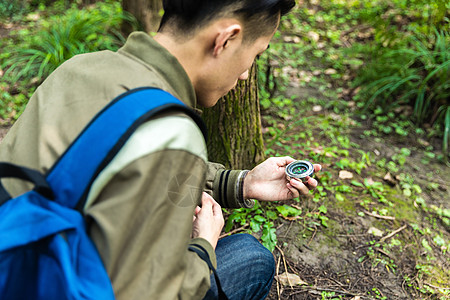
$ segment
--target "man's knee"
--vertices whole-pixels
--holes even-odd
[[[265,273],[270,274],[274,274],[275,270],[275,261],[272,253],[257,240],[256,238],[249,234],[237,234],[236,238],[240,240],[238,242],[242,250],[241,253],[244,257],[245,261],[254,266],[258,268],[263,268]]]

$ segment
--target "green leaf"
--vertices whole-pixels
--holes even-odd
[[[351,183],[352,185],[364,188],[365,186],[361,183],[355,180],[352,180]]]
[[[427,251],[432,252],[432,248],[431,247],[426,239],[422,239],[422,245]]]
[[[336,191],[345,193],[350,192],[352,192],[353,189],[350,186],[346,185],[340,185],[342,186],[337,186],[336,189]]]
[[[327,228],[328,228],[328,226],[327,222],[329,219],[328,217],[321,215],[320,214],[319,218],[321,221],[321,225]]]
[[[255,233],[260,231],[261,227],[261,223],[255,222],[253,221],[254,220],[250,221],[250,227],[253,232],[255,232]]]
[[[336,200],[339,201],[344,201],[345,199],[345,197],[340,193],[336,193],[335,196]]]
[[[264,217],[260,215],[257,215],[253,217],[254,220],[259,223],[263,223],[266,222],[266,218],[264,218]]]
[[[403,191],[403,195],[407,197],[409,197],[413,194],[412,193],[410,189],[404,189]]]
[[[323,205],[318,208],[320,214],[321,213],[326,214],[327,212],[327,208]]]
[[[281,215],[285,217],[289,217],[301,215],[302,211],[293,207],[289,206],[285,204],[286,205],[281,206],[277,206],[276,208]]]
[[[273,252],[277,243],[277,239],[276,232],[275,228],[273,228],[273,223],[268,223],[263,225],[263,230],[261,238],[262,244],[268,249],[272,252]]]
[[[266,212],[266,215],[269,219],[274,220],[278,218],[278,217],[277,213],[271,210],[270,210]]]

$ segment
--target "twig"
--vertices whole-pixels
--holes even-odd
[[[406,223],[405,225],[394,231],[388,235],[380,239],[380,242],[382,242],[389,238],[390,238],[396,234],[403,230],[407,227]]]
[[[326,279],[333,281],[339,285],[339,286],[343,287],[346,286],[333,278],[331,278],[331,277]]]
[[[220,239],[227,236],[243,230],[244,229],[250,225],[246,224],[241,227],[236,229],[235,229],[220,236],[219,235],[219,239]]]
[[[370,216],[381,219],[388,220],[395,220],[395,217],[387,216],[383,216],[376,214],[366,211],[364,211],[364,213]]]
[[[288,271],[285,258],[284,253],[279,246],[275,245],[279,252],[281,253],[285,269],[286,277],[291,288],[293,288],[292,282],[291,284],[288,274]]]
[[[286,238],[291,228],[293,221],[291,221],[287,230],[284,236],[282,237],[285,238]]]
[[[392,259],[394,258],[389,254],[383,250],[379,248],[374,248],[374,249],[388,257]]]
[[[431,284],[424,282],[424,284],[425,284],[436,289],[446,290],[450,290],[450,288],[446,288],[435,286]]]
[[[317,228],[315,228],[315,230],[312,236],[307,245],[309,247],[310,244],[314,238],[316,234],[317,230]]]

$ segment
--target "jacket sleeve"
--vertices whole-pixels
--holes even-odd
[[[88,220],[88,230],[105,264],[118,300],[151,299],[202,299],[210,285],[210,272],[206,263],[199,258],[197,254],[188,250],[190,243],[200,244],[206,249],[214,265],[216,260],[212,246],[204,239],[190,240],[194,208],[199,204],[206,173],[206,154],[202,154],[203,146],[192,150],[192,144],[201,133],[190,132],[189,125],[183,126],[183,130],[175,129],[176,134],[165,133],[154,136],[147,134],[140,136],[142,131],[140,127],[105,170],[101,173],[92,187],[85,210]],[[153,149],[155,138],[164,139],[159,148]],[[171,123],[163,122],[163,127],[175,125]],[[149,126],[154,129],[159,126]]]
[[[244,199],[243,194],[243,186],[245,177],[249,171],[247,170],[226,170],[223,165],[209,162],[206,178],[205,191],[209,194],[224,208],[242,208],[240,207],[250,208],[254,206],[254,200],[250,199]]]

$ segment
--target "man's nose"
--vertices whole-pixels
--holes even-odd
[[[247,80],[249,76],[249,70],[246,71],[239,76],[239,80]]]

